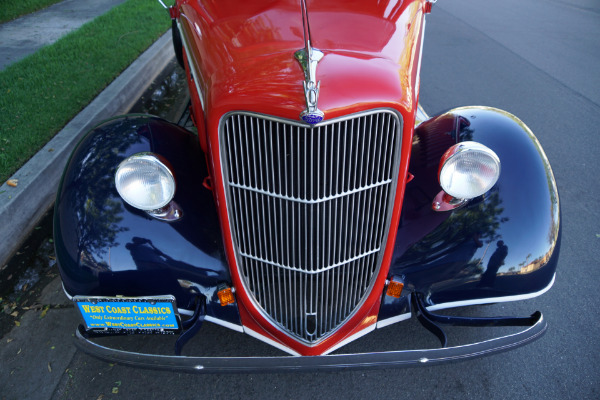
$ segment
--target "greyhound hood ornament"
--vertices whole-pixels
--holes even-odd
[[[295,52],[295,57],[302,67],[305,77],[305,81],[303,82],[306,105],[306,109],[299,115],[303,121],[312,125],[319,123],[323,120],[324,114],[318,107],[318,101],[320,86],[320,81],[316,82],[316,70],[318,62],[322,59],[324,54],[319,50],[311,47],[310,31],[307,8],[305,0],[302,0],[302,11],[305,48],[299,50]]]

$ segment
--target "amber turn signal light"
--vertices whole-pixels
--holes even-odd
[[[399,298],[402,292],[404,285],[403,283],[395,281],[393,281],[393,280],[389,282],[386,293],[387,295],[392,297]]]
[[[230,287],[226,287],[223,289],[219,290],[217,294],[220,301],[221,306],[224,306],[235,303],[235,297],[234,297],[232,289]]]

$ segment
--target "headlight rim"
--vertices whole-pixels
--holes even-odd
[[[473,141],[463,141],[451,146],[444,154],[440,160],[437,177],[440,185],[445,193],[454,198],[461,200],[470,200],[481,196],[490,191],[495,186],[499,179],[501,172],[501,162],[499,156],[491,149],[487,146],[479,142]],[[495,163],[497,170],[492,183],[487,185],[485,190],[478,194],[473,196],[456,196],[442,181],[442,172],[451,160],[463,153],[472,151],[480,152],[491,158]]]
[[[132,207],[149,213],[155,212],[165,208],[173,201],[177,188],[177,184],[173,170],[171,165],[166,158],[156,153],[148,151],[144,151],[133,154],[127,157],[120,162],[115,171],[114,177],[115,187],[121,199],[126,203]],[[170,196],[164,198],[169,200],[164,200],[151,207],[146,207],[135,204],[124,193],[120,188],[119,179],[119,172],[126,164],[135,159],[145,159],[155,163],[164,171],[165,171],[170,179],[171,179],[173,188]]]

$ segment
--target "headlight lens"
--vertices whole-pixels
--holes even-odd
[[[445,192],[454,197],[460,199],[471,199],[482,195],[492,188],[499,178],[500,170],[500,161],[497,155],[489,148],[479,143],[467,141],[459,143],[451,147],[444,155],[440,163],[439,176],[439,181],[441,186]]]
[[[125,202],[136,208],[147,211],[160,209],[169,203],[173,198],[175,191],[175,180],[170,170],[160,158],[160,157],[152,153],[139,153],[125,159],[118,167],[115,177],[115,184],[118,192]]]

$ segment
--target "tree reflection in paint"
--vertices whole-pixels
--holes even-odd
[[[508,254],[508,246],[504,244],[504,241],[498,239],[496,249],[490,258],[486,269],[484,273],[482,274],[480,282],[477,286],[486,287],[492,287],[496,278],[497,273],[500,268],[504,263],[505,259]]]
[[[94,135],[88,138],[86,145],[87,153],[78,155],[71,169],[75,175],[69,188],[72,204],[76,204],[78,262],[84,262],[95,269],[108,270],[109,266],[106,261],[100,261],[110,248],[119,245],[116,241],[118,234],[129,229],[120,225],[122,220],[123,206],[114,186],[114,173],[118,165],[124,158],[123,154],[134,144],[143,142],[144,138],[137,133],[138,127],[127,119],[112,121],[97,129]],[[114,147],[108,147],[108,143],[119,143]]]
[[[473,258],[478,249],[500,239],[500,235],[497,233],[502,223],[508,221],[508,217],[501,217],[504,209],[501,205],[501,201],[497,191],[492,191],[483,199],[462,209],[455,210],[440,226],[409,249],[402,258],[402,264],[425,264],[448,255],[460,258],[462,262],[462,273],[480,273],[484,271],[481,265],[482,258]]]

